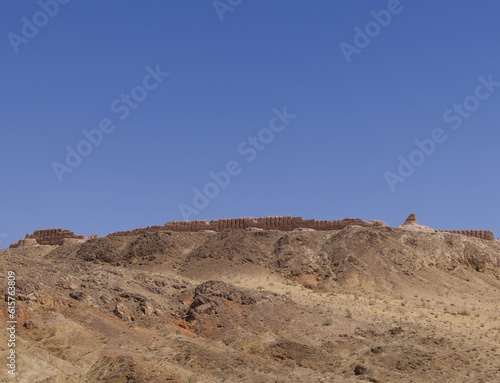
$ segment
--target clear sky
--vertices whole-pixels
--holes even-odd
[[[491,229],[500,237],[499,175],[500,109],[500,2],[493,0],[475,2],[407,0],[375,1],[320,0],[316,1],[275,0],[165,1],[32,0],[28,1],[3,1],[0,7],[1,60],[0,145],[0,248],[37,229],[60,227],[86,235],[160,224],[173,220],[289,215],[320,219],[381,219],[395,227],[414,211],[420,223],[439,229]]]

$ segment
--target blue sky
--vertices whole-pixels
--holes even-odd
[[[500,130],[500,30],[497,26],[500,2],[488,0],[479,3],[450,1],[284,1],[245,0],[195,1],[44,1],[3,2],[0,7],[0,44],[2,100],[0,107],[1,148],[0,153],[1,248],[37,229],[59,227],[84,234],[112,232],[185,219],[212,219],[250,216],[289,215],[320,219],[358,218],[383,220],[394,226],[401,224],[409,213],[416,212],[420,223],[440,229],[490,229],[500,235],[498,195],[500,187],[498,174]],[[94,145],[81,132],[99,130],[101,125],[109,132],[94,133]],[[67,162],[68,148],[82,158]],[[433,134],[447,139],[431,145]],[[208,173],[220,174],[218,186]],[[414,169],[401,168],[401,158]],[[420,150],[414,140],[428,144]],[[237,166],[227,173],[227,163]]]

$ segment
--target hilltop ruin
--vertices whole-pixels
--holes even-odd
[[[61,245],[81,243],[89,239],[97,237],[96,233],[91,235],[92,236],[87,237],[83,235],[77,235],[73,232],[68,230],[64,230],[60,228],[56,228],[54,229],[37,230],[32,234],[28,233],[25,238],[11,244],[8,248],[26,247],[40,245]]]
[[[226,229],[262,230],[290,231],[295,230],[314,230],[318,231],[335,230],[341,230],[345,228],[354,226],[363,227],[380,227],[389,226],[385,222],[378,220],[365,221],[358,218],[348,218],[341,220],[325,220],[305,219],[301,217],[283,216],[272,216],[257,218],[251,217],[213,220],[209,222],[205,220],[181,221],[171,221],[163,225],[151,226],[125,231],[112,232],[108,236],[133,236],[151,232],[167,231],[182,232],[201,232],[205,231],[220,232]],[[10,248],[44,245],[60,245],[80,243],[98,236],[96,234],[86,237],[82,235],[75,235],[72,231],[59,229],[38,230],[15,243],[11,244]],[[439,232],[447,232],[488,240],[495,240],[494,232],[487,230],[436,230],[427,226],[419,225],[416,219],[416,215],[412,213],[403,224],[397,227],[400,229],[416,231]]]

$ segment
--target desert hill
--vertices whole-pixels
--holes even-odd
[[[265,228],[223,228],[219,230],[143,230],[98,238],[72,238],[68,231],[36,234],[34,240],[38,237],[58,241],[57,245],[20,246],[0,251],[0,263],[3,274],[14,269],[17,277],[18,352],[17,381],[22,382],[309,382],[496,382],[500,373],[500,309],[500,242],[472,234],[439,231],[419,225],[412,217],[402,226],[393,228],[380,224],[355,225],[351,223],[332,230],[299,229],[288,226],[289,230],[269,230]],[[2,326],[0,341],[7,345],[7,331]],[[0,379],[8,381],[6,367],[2,365]],[[2,310],[2,320],[6,321],[6,311]]]

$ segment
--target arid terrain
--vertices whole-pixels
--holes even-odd
[[[9,377],[5,362],[0,366],[0,381],[63,383],[68,382],[170,382],[174,383],[251,382],[265,383],[310,382],[500,382],[500,241],[482,239],[454,233],[376,226],[370,227],[348,226],[340,230],[299,230],[225,229],[219,232],[206,231],[192,232],[161,231],[122,236],[93,237],[81,243],[68,243],[63,246],[39,245],[0,250],[0,270],[4,277],[10,269],[15,271],[17,279],[17,376]],[[4,361],[7,353],[7,315],[5,302],[1,311],[0,344]],[[2,278],[1,293],[5,297],[7,290],[6,278]]]

